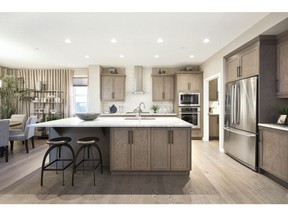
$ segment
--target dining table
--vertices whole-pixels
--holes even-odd
[[[23,123],[20,121],[13,121],[9,120],[9,127],[12,127],[21,125]]]

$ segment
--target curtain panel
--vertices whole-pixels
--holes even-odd
[[[15,75],[16,74],[16,70],[14,69],[7,68],[5,67],[1,67],[0,65],[0,79],[1,79],[6,75]]]
[[[64,118],[71,117],[72,115],[71,107],[72,93],[72,86],[73,88],[72,82],[74,70],[70,69],[18,69],[16,73],[16,77],[24,77],[24,89],[28,89],[35,90],[36,88],[36,83],[39,81],[46,85],[46,90],[52,90],[63,91],[64,107]],[[27,106],[27,103],[23,102],[24,103],[19,104],[18,110],[25,113],[29,113],[30,105]]]

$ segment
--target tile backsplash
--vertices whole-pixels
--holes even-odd
[[[143,111],[152,113],[152,110],[150,109],[152,105],[159,105],[160,109],[160,110],[157,111],[160,113],[169,113],[173,112],[173,103],[171,102],[152,102],[152,78],[151,76],[152,72],[152,68],[150,67],[143,67],[143,87],[144,93],[142,94],[137,93],[133,93],[136,89],[136,79],[134,71],[134,66],[128,66],[130,67],[126,67],[126,93],[125,98],[126,96],[125,102],[102,102],[102,112],[105,113],[109,112],[109,107],[113,105],[114,104],[117,108],[117,113],[133,112],[135,108],[139,107],[139,103],[144,102],[145,106],[145,110],[144,108]]]

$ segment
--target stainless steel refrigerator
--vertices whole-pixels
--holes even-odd
[[[224,139],[224,147],[225,153],[237,160],[248,167],[256,171],[257,169],[257,110],[257,76],[249,78],[243,79],[238,81],[232,82],[226,84],[225,105]]]

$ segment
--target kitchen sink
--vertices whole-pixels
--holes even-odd
[[[133,112],[126,112],[126,114],[135,114],[134,110]],[[146,113],[145,111],[140,113],[144,114],[149,114],[151,112],[147,112]]]
[[[140,117],[142,118],[134,117],[126,117],[125,120],[155,120],[155,118],[153,117]]]

